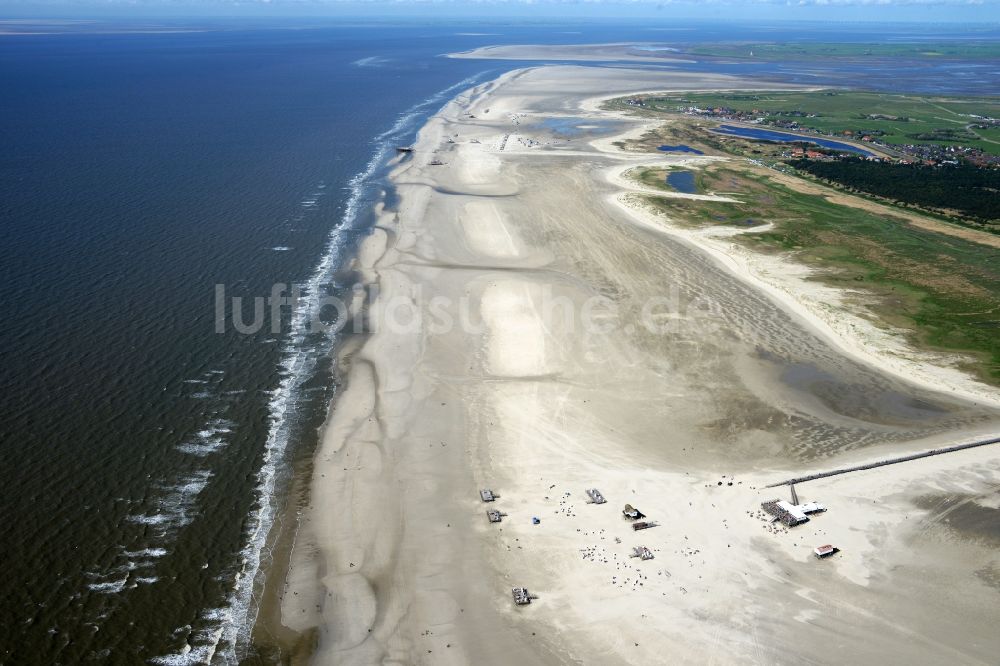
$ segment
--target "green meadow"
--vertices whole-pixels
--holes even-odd
[[[978,122],[973,116],[1000,117],[1000,97],[942,97],[827,90],[812,92],[711,93],[684,93],[646,99],[647,108],[654,111],[674,112],[687,107],[710,108],[725,107],[747,112],[758,111],[769,120],[792,120],[805,127],[831,134],[841,134],[845,131],[858,132],[885,132],[879,139],[893,145],[917,144],[959,145],[978,148],[992,154],[1000,155],[1000,128],[982,129],[970,127]],[[800,116],[788,115],[794,112],[804,114]]]
[[[911,339],[918,347],[962,353],[975,359],[967,369],[985,381],[1000,385],[1000,249],[915,227],[902,219],[833,203],[821,196],[797,192],[753,171],[723,167],[709,167],[698,172],[698,191],[727,193],[740,201],[736,203],[648,197],[650,203],[680,225],[703,227],[721,225],[760,229],[735,238],[762,251],[787,251],[817,270],[817,280],[865,292],[870,311],[887,324],[910,331]],[[648,186],[663,187],[663,169],[638,171],[633,176]]]

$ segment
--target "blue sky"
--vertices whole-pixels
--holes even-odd
[[[387,18],[409,16],[482,18],[486,17],[591,18],[727,19],[736,20],[746,19],[820,21],[901,21],[993,23],[1000,21],[1000,0],[41,0],[40,0],[0,0],[0,17],[5,16],[129,16],[133,17],[266,16],[378,16]]]

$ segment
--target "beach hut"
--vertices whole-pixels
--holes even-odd
[[[646,517],[639,510],[635,508],[630,504],[626,504],[623,510],[623,514],[625,518],[631,520],[635,520],[640,519]]]
[[[643,546],[638,546],[633,549],[631,557],[637,557],[643,560],[650,560],[654,558],[653,554],[647,547]]]
[[[592,488],[585,491],[589,498],[588,503],[601,504],[605,503],[606,500],[599,490],[595,488]]]
[[[495,494],[492,490],[488,489],[480,489],[480,495],[483,502],[493,502],[499,495]]]
[[[839,549],[832,545],[827,544],[815,548],[813,552],[818,559],[822,559],[831,556],[836,553]]]
[[[515,588],[512,588],[512,594],[515,605],[525,605],[530,604],[532,598],[527,589],[528,588],[519,587]]]

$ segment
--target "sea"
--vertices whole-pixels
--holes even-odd
[[[284,514],[293,473],[308,467],[319,427],[338,386],[330,352],[338,335],[309,325],[322,299],[346,294],[353,284],[348,261],[373,222],[372,206],[390,196],[385,166],[434,112],[458,92],[530,62],[448,59],[441,54],[492,44],[638,42],[650,45],[747,40],[885,41],[940,39],[941,28],[881,26],[554,21],[365,20],[0,21],[0,270],[4,318],[0,326],[0,496],[4,526],[0,583],[0,663],[21,666],[60,664],[229,664],[266,662],[251,641],[261,586],[268,573],[276,518]],[[767,79],[918,92],[977,93],[999,90],[997,62],[901,62],[877,68],[833,63],[673,63],[667,67],[758,76]],[[241,321],[253,323],[253,299],[268,297],[277,284],[302,295],[259,328],[217,322],[218,298],[242,298]],[[997,39],[997,30],[971,26],[945,33],[957,39]]]

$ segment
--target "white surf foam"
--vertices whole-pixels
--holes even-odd
[[[235,665],[244,656],[257,612],[254,596],[254,588],[264,554],[263,549],[277,509],[274,496],[289,437],[290,417],[302,392],[301,383],[311,375],[318,353],[311,351],[306,344],[308,334],[307,325],[325,293],[322,288],[344,257],[343,232],[356,230],[359,209],[370,194],[371,181],[392,154],[392,147],[403,133],[410,131],[431,106],[448,100],[456,91],[473,86],[480,76],[469,78],[428,98],[399,117],[392,127],[374,139],[376,149],[366,166],[348,184],[350,193],[339,225],[332,229],[322,258],[302,287],[300,304],[292,318],[290,333],[284,345],[279,366],[280,385],[272,392],[268,406],[269,429],[255,488],[256,509],[250,514],[248,533],[227,605],[205,611],[199,619],[200,628],[193,632],[189,626],[178,629],[175,636],[188,635],[183,647],[177,652],[152,658],[150,663],[174,665],[205,664],[214,660]],[[195,500],[208,483],[212,473],[206,470],[193,473],[171,485],[161,487],[165,492],[154,512],[130,516],[132,522],[158,527],[161,537],[193,520]],[[226,446],[225,437],[232,424],[219,419],[177,448],[194,456],[205,456]],[[315,192],[301,202],[302,209],[311,209],[325,193],[326,183],[321,183]],[[134,583],[156,582],[154,576],[135,577]],[[152,556],[144,562],[129,562],[130,566],[152,566]],[[142,557],[143,550],[128,553],[135,558]],[[223,370],[210,370],[208,376],[223,374]],[[277,251],[291,249],[280,246],[270,249]],[[205,392],[194,397],[213,397]],[[119,583],[124,588],[127,578]]]
[[[209,423],[207,427],[195,434],[193,440],[182,443],[176,447],[180,451],[198,457],[205,457],[226,447],[228,443],[225,436],[232,432],[233,423],[223,419],[215,419]]]
[[[155,512],[133,515],[128,518],[130,522],[152,526],[159,526],[165,529],[175,529],[185,526],[190,523],[194,516],[193,512],[195,500],[207,484],[212,475],[210,470],[200,470],[183,477],[173,484],[160,486],[165,495],[159,499]]]
[[[164,548],[146,548],[141,550],[131,551],[124,551],[124,555],[129,558],[159,558],[164,556],[169,552]]]
[[[127,575],[119,580],[96,583],[91,583],[86,586],[91,590],[95,592],[107,594],[114,594],[124,591],[128,579]]]
[[[200,619],[206,627],[197,631],[192,631],[191,625],[186,625],[175,630],[174,635],[178,636],[188,633],[185,645],[176,653],[154,657],[148,661],[154,664],[166,666],[188,666],[210,664],[215,656],[217,647],[222,630],[222,623],[228,618],[227,609],[221,608],[213,608],[203,611],[200,615]]]
[[[103,573],[93,572],[86,572],[85,575],[95,581],[87,584],[88,589],[95,592],[107,594],[115,594],[121,592],[126,588],[132,571],[136,569],[137,565],[132,562],[128,562]]]
[[[428,109],[446,102],[458,91],[471,87],[484,77],[484,73],[466,79],[429,97],[399,116],[393,126],[373,139],[376,149],[364,169],[353,177],[349,183],[350,192],[340,224],[331,231],[324,254],[303,289],[299,307],[292,317],[291,329],[280,366],[281,381],[269,404],[270,425],[261,466],[257,474],[256,509],[250,516],[247,541],[241,556],[242,568],[237,572],[227,608],[220,609],[218,638],[216,644],[220,649],[219,655],[225,663],[237,664],[246,652],[251,631],[257,616],[254,593],[266,539],[277,509],[274,496],[278,473],[288,441],[289,421],[287,417],[295,407],[301,384],[311,372],[313,358],[304,349],[307,323],[317,308],[324,292],[321,288],[335,268],[343,248],[343,233],[357,223],[359,208],[365,200],[366,190],[382,165],[386,163],[401,135],[413,130],[417,121],[427,113]]]

